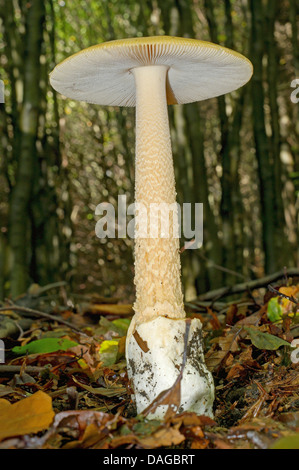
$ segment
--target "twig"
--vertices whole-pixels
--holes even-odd
[[[91,337],[90,336],[83,332],[78,328],[73,325],[67,321],[61,318],[59,318],[53,315],[26,307],[22,307],[15,305],[8,305],[10,306],[0,308],[0,313],[1,311],[12,310],[22,312],[28,314],[29,316],[32,315],[40,317],[43,317],[53,321],[56,321],[63,324],[67,326],[71,329],[87,337]]]
[[[49,290],[50,290],[67,285],[68,284],[64,281],[60,281],[58,282],[52,283],[45,286],[43,286],[39,287],[36,293],[31,295],[34,297],[38,296],[39,298],[40,294],[41,294]]]
[[[238,277],[242,279],[246,279],[247,278],[243,275],[235,271],[225,267],[219,265],[215,263],[208,258],[202,253],[198,252],[199,257],[208,262],[207,267],[210,268],[214,268],[223,272],[229,273],[230,274],[236,277]],[[194,238],[186,243],[187,247],[183,246],[180,250],[181,254],[192,245],[196,242]]]
[[[259,279],[254,280],[234,285],[234,286],[219,288],[201,295],[197,297],[197,299],[190,301],[193,303],[199,301],[212,300],[216,298],[218,299],[222,297],[234,294],[243,292],[249,289],[254,289],[262,287],[266,287],[268,284],[284,277],[285,277],[285,272],[286,271],[282,270],[277,272]],[[288,276],[299,277],[299,268],[288,268]]]
[[[293,296],[289,296],[280,292],[272,286],[270,284],[266,287],[268,287],[269,291],[289,300],[296,305],[299,305],[299,304]]]
[[[184,304],[186,308],[190,308],[189,309],[198,311],[199,307],[200,308],[207,310],[208,307],[211,307],[211,303],[210,301],[204,302],[199,302],[199,301],[195,303],[189,302],[185,302]],[[213,302],[213,306],[214,310],[220,311],[221,310],[227,308],[227,304],[224,302]]]
[[[14,373],[25,372],[29,374],[37,374],[48,371],[52,371],[54,368],[53,366],[49,367],[45,366],[43,367],[26,365],[22,364],[23,365],[0,365],[0,375],[4,373]],[[75,372],[78,372],[79,369],[74,367],[75,368],[71,368],[67,371],[69,375]],[[73,359],[72,361],[65,363],[67,364],[75,361]]]
[[[0,365],[0,374],[5,373],[16,373],[20,372],[23,365]],[[48,369],[46,367],[30,366],[26,366],[24,372],[26,371],[26,373],[31,374],[38,374]]]

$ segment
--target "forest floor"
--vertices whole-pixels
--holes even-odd
[[[204,305],[198,301],[186,306],[189,317],[199,317],[203,324],[206,362],[214,377],[216,395],[213,419],[192,413],[170,414],[164,421],[148,420],[145,415],[136,415],[127,374],[124,354],[126,333],[132,314],[132,306],[121,304],[115,299],[106,299],[97,295],[75,296],[67,295],[65,286],[44,288],[33,285],[28,292],[13,303],[8,301],[0,307],[0,334],[5,346],[5,361],[0,366],[0,449],[36,448],[49,449],[91,448],[96,449],[279,449],[299,449],[299,338],[298,308],[299,287],[291,278],[282,283],[246,293],[226,303],[216,300]]]

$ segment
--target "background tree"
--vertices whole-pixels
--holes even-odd
[[[48,75],[56,63],[85,47],[105,41],[125,37],[168,34],[212,41],[239,51],[252,59],[255,72],[250,83],[234,93],[201,103],[169,107],[178,196],[179,202],[204,202],[204,241],[201,250],[185,250],[182,254],[183,281],[187,300],[212,288],[235,284],[240,279],[255,279],[269,272],[298,265],[298,205],[295,186],[298,180],[298,106],[290,100],[292,80],[298,76],[298,3],[292,0],[222,0],[218,2],[202,0],[104,0],[100,2],[94,0],[46,1],[0,0],[0,56],[1,76],[5,85],[5,105],[0,105],[0,297],[21,295],[32,283],[44,284],[65,279],[74,292],[96,291],[101,294],[118,296],[127,302],[134,298],[132,243],[130,239],[99,240],[95,235],[95,208],[100,202],[109,201],[117,207],[118,194],[127,195],[127,205],[134,201],[134,108],[106,108],[75,102],[57,94],[49,85]]]

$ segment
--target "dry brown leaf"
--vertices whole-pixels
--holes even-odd
[[[241,364],[235,364],[230,370],[227,375],[226,380],[231,380],[240,377],[246,373],[245,369],[244,368]]]
[[[231,352],[235,352],[239,350],[238,340],[239,336],[238,330],[237,333],[231,330],[226,336],[218,337],[213,340],[213,346],[208,352],[205,357],[206,365],[210,371],[214,371],[221,363],[226,356]],[[221,349],[216,349],[217,342]]]
[[[13,404],[4,403],[8,400],[1,399],[0,432],[0,440],[14,436],[25,435],[31,433],[35,433],[47,429],[53,421],[54,416],[54,412],[52,408],[52,400],[50,396],[42,391],[38,391],[29,397],[21,400]]]
[[[125,355],[126,343],[126,336],[122,337],[121,337],[118,343],[118,354],[121,355]]]
[[[98,387],[94,388],[90,386],[84,384],[79,381],[73,376],[72,375],[72,380],[82,388],[94,394],[95,395],[100,395],[108,397],[118,396],[124,394],[128,393],[127,392],[126,388],[122,386],[117,385],[119,386],[103,387]]]
[[[102,431],[99,427],[95,422],[91,422],[93,423],[88,424],[85,429],[82,438],[79,439],[81,440],[74,440],[70,442],[69,442],[63,446],[64,449],[85,448],[91,448],[105,437],[107,433]]]
[[[239,350],[238,339],[238,334],[237,334],[234,332],[230,332],[227,336],[219,338],[219,345],[223,351],[229,352],[227,351],[235,352]]]
[[[204,449],[208,447],[209,443],[209,441],[208,440],[203,438],[204,439],[195,439],[197,438],[193,439],[191,445],[191,449]]]
[[[84,367],[84,361],[85,363],[85,368],[89,367],[90,370],[93,374],[97,368],[100,362],[97,358],[96,356],[91,354],[91,349],[90,345],[86,346],[87,345],[78,344],[78,345],[73,347],[68,350],[73,353],[76,354],[80,359],[82,355],[83,362],[79,363],[83,369]]]
[[[227,442],[223,439],[219,438],[215,439],[214,439],[213,443],[217,449],[233,449],[233,446]]]
[[[170,420],[170,421],[172,425],[188,427],[189,426],[198,426],[202,427],[207,426],[212,426],[217,425],[215,421],[209,417],[204,415],[200,415],[200,416],[193,412],[185,412],[181,414],[173,416]]]
[[[156,432],[152,435],[139,440],[140,444],[145,448],[151,449],[151,448],[167,446],[173,445],[177,445],[183,442],[185,438],[178,429],[172,427],[168,428],[163,427]]]
[[[174,427],[162,427],[153,434],[142,438],[136,435],[132,434],[117,437],[113,439],[110,443],[110,448],[116,448],[125,445],[137,445],[145,449],[152,449],[166,446],[177,445],[183,442],[185,439],[184,435],[182,435],[178,429]]]
[[[212,328],[217,330],[221,329],[221,325],[217,316],[209,306],[207,309],[207,312],[211,315],[212,319],[210,321],[211,326],[212,324]]]
[[[88,308],[83,313],[100,314],[123,315],[133,315],[134,312],[131,304],[92,304],[88,306]]]

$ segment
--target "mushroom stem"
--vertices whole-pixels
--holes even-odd
[[[135,197],[137,213],[137,230],[135,236],[135,277],[136,295],[134,325],[162,316],[177,319],[185,318],[180,275],[181,268],[179,255],[178,220],[173,162],[168,117],[166,88],[168,67],[163,65],[135,67],[132,71],[135,79],[136,89],[136,144]]]

